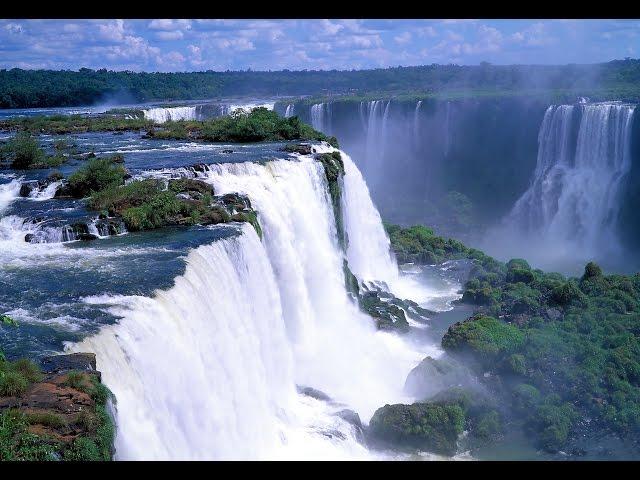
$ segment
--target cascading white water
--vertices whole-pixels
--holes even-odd
[[[243,103],[233,104],[229,105],[228,109],[228,113],[232,114],[241,110],[245,112],[249,112],[257,108],[265,108],[268,110],[273,110],[275,105],[272,101],[267,103]]]
[[[48,200],[54,198],[56,192],[58,188],[62,185],[62,181],[57,181],[49,183],[45,188],[41,189],[34,188],[29,194],[28,198],[32,200],[41,201]]]
[[[319,103],[311,106],[310,112],[311,114],[311,121],[313,128],[328,135],[332,135],[332,111],[330,103]]]
[[[22,177],[17,179],[12,179],[9,183],[0,184],[0,215],[4,212],[13,200],[17,198],[19,193],[22,181]]]
[[[156,123],[164,123],[168,121],[193,120],[197,119],[197,106],[184,106],[182,107],[172,107],[162,108],[160,107],[147,109],[143,110],[144,117],[153,121]]]
[[[548,257],[553,250],[559,256],[576,256],[588,258],[597,254],[602,255],[619,253],[620,248],[615,229],[620,204],[619,193],[625,178],[631,167],[630,140],[634,106],[617,103],[589,104],[552,106],[547,109],[540,129],[537,164],[530,187],[516,203],[505,221],[505,228],[518,231],[539,245],[544,245],[550,249],[544,253]]]
[[[294,111],[295,107],[293,104],[288,104],[285,111],[285,118],[288,118],[294,115]]]
[[[379,100],[368,101],[367,112],[366,144],[365,155],[366,161],[364,167],[368,182],[374,187],[379,183],[383,165],[383,161],[386,145],[386,137],[388,116],[391,102]]]
[[[413,125],[414,141],[417,145],[419,138],[419,114],[420,108],[422,104],[422,100],[419,100],[416,105],[416,107],[414,113]]]
[[[217,194],[236,192],[247,194],[258,213],[264,236],[261,243],[250,226],[245,225],[241,236],[196,249],[188,257],[187,270],[170,291],[158,293],[155,298],[102,298],[89,301],[109,303],[122,322],[73,347],[77,351],[97,351],[98,367],[117,398],[118,458],[343,458],[364,457],[371,455],[356,441],[349,424],[334,416],[335,408],[354,408],[366,422],[383,403],[412,401],[402,393],[406,374],[428,353],[415,351],[398,336],[376,330],[371,318],[361,313],[346,293],[342,268],[343,253],[339,245],[327,182],[321,164],[308,156],[292,160],[276,160],[261,164],[249,162],[211,165],[201,178],[213,185]],[[361,203],[353,206],[346,200],[345,209],[363,208],[365,217],[371,218],[364,191],[351,192],[358,180],[355,167],[348,158],[344,195]],[[335,407],[295,393],[295,384],[317,388],[346,406]],[[350,221],[348,228],[356,246],[360,241],[367,249],[367,238],[356,233],[359,223]],[[368,256],[377,255],[377,246],[368,251]],[[341,432],[339,436],[325,434],[330,430]]]

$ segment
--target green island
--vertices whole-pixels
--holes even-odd
[[[640,320],[640,275],[607,275],[593,262],[586,264],[582,277],[572,278],[531,268],[522,258],[502,263],[454,240],[441,238],[424,226],[402,227],[386,224],[393,250],[401,261],[429,264],[464,258],[472,260],[470,276],[464,287],[460,302],[474,305],[475,313],[467,319],[450,326],[441,342],[447,356],[437,360],[428,358],[411,373],[413,379],[428,378],[448,388],[413,405],[387,405],[378,410],[371,421],[372,434],[378,439],[447,454],[455,453],[459,434],[464,429],[470,432],[467,442],[494,441],[510,429],[520,429],[532,438],[536,447],[553,453],[567,448],[579,455],[579,437],[600,438],[612,435],[626,440],[637,438],[640,430],[640,343],[638,339]],[[481,387],[459,387],[464,364]]]
[[[201,121],[169,121],[157,126],[150,120],[138,118],[129,118],[124,115],[105,115],[91,116],[69,115],[41,116],[9,119],[0,121],[0,130],[21,132],[3,146],[2,158],[10,158],[17,168],[31,165],[21,159],[23,149],[30,158],[36,155],[37,143],[30,134],[65,134],[106,131],[118,132],[129,131],[145,131],[144,138],[164,140],[184,140],[206,142],[230,142],[239,143],[277,141],[304,140],[326,141],[337,147],[337,140],[313,129],[296,117],[285,118],[263,107],[258,107],[249,112],[239,111],[229,115]],[[35,158],[31,164],[36,164],[39,159]]]

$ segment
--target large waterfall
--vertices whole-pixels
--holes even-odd
[[[633,106],[616,103],[551,106],[547,109],[539,133],[539,147],[536,167],[530,187],[516,203],[505,221],[506,229],[516,231],[545,251],[544,256],[570,256],[588,259],[594,256],[619,253],[619,244],[615,233],[620,201],[621,188],[631,166],[630,142]]]
[[[248,195],[258,214],[263,233],[262,242],[250,226],[244,225],[240,235],[197,248],[188,255],[186,271],[169,291],[158,291],[155,297],[91,297],[85,301],[106,306],[122,320],[116,325],[104,328],[99,334],[71,347],[78,351],[95,351],[104,380],[117,396],[116,459],[369,458],[372,454],[358,442],[354,428],[335,413],[344,408],[354,409],[366,423],[378,406],[409,400],[402,391],[407,372],[425,356],[396,335],[376,330],[371,318],[360,312],[345,290],[342,252],[322,164],[305,155],[295,159],[209,165],[198,177],[212,184],[217,194],[239,192]],[[343,187],[344,222],[349,238],[348,258],[360,274],[391,282],[397,275],[397,268],[389,253],[387,240],[362,178],[348,156],[343,153],[346,171]],[[326,403],[298,393],[295,386],[309,386],[328,394],[336,403]]]

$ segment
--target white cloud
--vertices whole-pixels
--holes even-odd
[[[256,49],[254,43],[246,38],[240,37],[242,38],[222,38],[214,39],[212,43],[214,46],[221,50],[231,50],[239,52],[252,50]]]
[[[422,37],[424,37],[424,36],[433,38],[437,36],[438,36],[438,34],[436,30],[433,26],[428,26],[418,30],[418,35]]]
[[[405,31],[399,35],[394,37],[395,42],[402,45],[402,44],[406,44],[410,42],[412,38],[412,34],[408,31]]]
[[[161,31],[157,32],[155,36],[159,39],[165,41],[178,40],[183,38],[184,36],[183,32],[180,30],[176,30],[174,31]]]
[[[182,29],[187,29],[187,30],[191,28],[191,21],[182,19],[183,20],[163,19],[156,19],[149,22],[148,28],[152,30],[171,31]]]
[[[22,25],[15,23],[9,23],[4,26],[4,28],[11,34],[22,34],[24,30],[22,26]]]

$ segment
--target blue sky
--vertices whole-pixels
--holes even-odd
[[[640,21],[635,20],[80,20],[0,20],[0,68],[28,68],[77,69],[81,67],[141,71],[187,71],[210,70],[355,69],[440,63],[473,64],[486,61],[496,64],[545,64],[590,63],[640,56]]]

